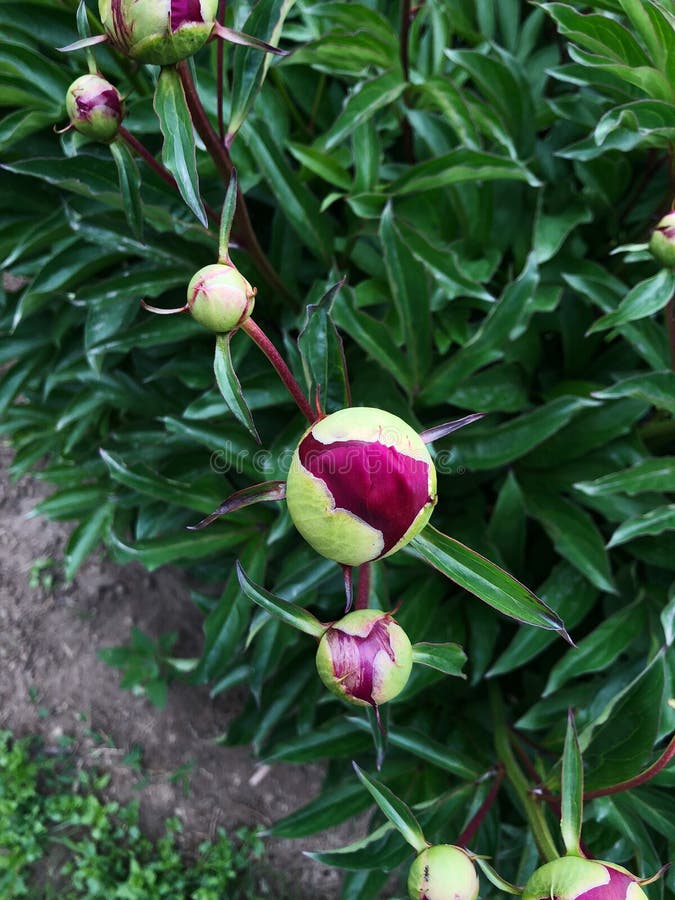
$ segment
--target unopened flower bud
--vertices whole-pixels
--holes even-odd
[[[316,658],[317,670],[322,681],[333,694],[356,705],[376,707],[392,699],[402,691],[408,681],[412,666],[412,648],[406,633],[388,614],[377,610],[365,609],[351,612],[330,627],[321,638]]]
[[[293,456],[287,479],[287,504],[293,522],[306,541],[319,553],[344,565],[356,566],[391,554],[405,545],[427,524],[437,499],[435,467],[423,440],[411,427],[398,417],[382,410],[364,407],[340,410],[314,423],[303,436]]]
[[[99,12],[103,26],[113,46],[122,53],[142,62],[164,66],[173,64],[192,55],[204,45],[212,33],[218,6],[218,0],[99,0]]]
[[[231,331],[243,323],[253,311],[255,290],[233,265],[213,264],[204,267],[195,274],[188,285],[187,294],[188,307],[194,319],[207,328],[219,334]]]
[[[558,900],[648,900],[636,877],[623,868],[613,863],[590,860],[571,856],[566,856],[548,863],[536,870],[529,879],[522,895],[522,900],[549,900],[554,897]]]
[[[430,847],[418,854],[410,869],[407,885],[410,900],[474,900],[478,897],[479,883],[474,865],[469,855],[462,848],[452,845],[443,844]]]
[[[649,249],[656,260],[664,266],[670,267],[675,266],[675,211],[672,211],[664,217],[659,222],[653,232],[649,244]]]
[[[117,134],[123,115],[123,105],[121,96],[117,89],[104,78],[95,74],[87,74],[76,79],[69,87],[66,96],[66,109],[72,125],[77,131],[90,138],[105,142],[111,142]]]

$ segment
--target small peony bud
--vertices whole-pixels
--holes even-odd
[[[87,74],[76,79],[69,87],[66,96],[66,109],[72,125],[77,131],[90,138],[105,142],[111,142],[117,134],[123,115],[123,105],[121,96],[115,87],[102,77],[94,74]]]
[[[338,411],[313,424],[303,436],[293,456],[287,479],[287,502],[290,515],[298,531],[317,552],[344,565],[354,566],[392,554],[410,541],[427,524],[437,499],[435,467],[424,442],[411,427],[395,415],[375,408],[351,408]]]
[[[219,0],[99,0],[99,12],[103,26],[113,46],[122,53],[142,62],[164,66],[173,64],[192,55],[206,43],[213,31]]]
[[[649,249],[656,260],[664,266],[670,267],[675,266],[675,211],[672,211],[664,217],[659,222],[653,232],[649,244]]]
[[[430,847],[420,852],[411,866],[407,884],[410,900],[474,900],[478,897],[479,883],[473,862],[470,857],[462,848],[451,845],[443,844]]]
[[[408,681],[412,667],[412,648],[406,633],[388,614],[377,610],[365,609],[351,612],[330,627],[321,638],[316,657],[317,670],[322,681],[333,694],[356,705],[369,705],[376,707],[392,699],[402,691]]]
[[[207,328],[218,333],[229,332],[241,325],[251,314],[254,304],[255,290],[234,266],[222,264],[212,264],[204,267],[195,274],[188,285],[187,294],[188,307],[194,319]]]
[[[536,870],[530,878],[525,887],[521,900],[549,900],[554,897],[558,900],[648,900],[646,895],[635,876],[616,864],[591,860],[570,856],[566,856],[548,863]]]

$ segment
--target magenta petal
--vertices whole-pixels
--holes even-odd
[[[95,95],[81,96],[76,96],[75,100],[78,112],[83,118],[88,118],[91,112],[97,109],[101,110],[106,107],[113,116],[121,117],[122,108],[119,94],[113,89],[107,89]]]
[[[607,866],[606,869],[610,877],[609,883],[595,887],[579,895],[579,900],[626,900],[627,893],[630,886],[636,879],[630,875]]]
[[[373,697],[374,663],[378,653],[385,652],[394,663],[395,655],[391,646],[386,619],[384,617],[375,621],[368,635],[363,637],[346,633],[336,628],[331,628],[325,636],[328,642],[333,670],[335,677],[341,684],[348,696],[375,705]]]
[[[419,513],[429,501],[429,466],[427,462],[413,458],[381,443],[353,440],[324,444],[316,440],[310,432],[302,441],[299,447],[300,462],[310,473],[324,482],[332,496],[336,507],[350,512],[383,534],[384,544],[383,553],[387,553],[404,535]]]
[[[199,22],[203,22],[200,0],[171,0],[171,28],[173,33],[185,23]]]

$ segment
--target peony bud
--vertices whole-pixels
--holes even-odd
[[[109,143],[116,137],[123,115],[123,105],[121,96],[115,87],[102,77],[94,74],[87,74],[76,79],[69,87],[66,96],[66,109],[72,125],[77,131],[90,138]]]
[[[351,612],[330,627],[321,638],[316,658],[317,670],[322,681],[333,694],[356,705],[370,705],[376,707],[392,699],[402,691],[408,681],[412,667],[412,647],[404,630],[386,613],[377,610],[365,609]]]
[[[142,62],[164,66],[173,64],[192,55],[206,43],[213,31],[219,0],[99,0],[99,12],[103,26],[113,46],[122,53]]]
[[[670,267],[675,266],[675,211],[672,211],[664,217],[659,222],[653,232],[649,244],[649,248],[653,256],[664,266]]]
[[[344,565],[354,566],[392,554],[410,541],[427,523],[437,499],[435,467],[424,442],[416,432],[400,418],[382,410],[371,408],[350,408],[338,411],[313,424],[303,436],[293,456],[287,479],[287,500],[289,512],[298,531],[317,552]]]
[[[204,267],[195,274],[188,285],[187,294],[188,307],[194,319],[207,328],[218,333],[229,332],[241,325],[251,314],[254,304],[255,290],[234,266],[222,264],[212,264]]]
[[[647,896],[641,887],[636,877],[623,868],[613,863],[595,861],[572,856],[566,856],[548,863],[536,870],[530,878],[525,887],[521,900],[549,900],[554,897],[558,900],[647,900]]]
[[[411,866],[407,884],[410,900],[474,900],[478,897],[479,883],[473,862],[470,857],[462,848],[451,845],[443,844],[430,847],[420,852]]]

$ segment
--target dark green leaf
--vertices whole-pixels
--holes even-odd
[[[351,404],[343,343],[331,317],[331,308],[335,298],[343,283],[341,280],[326,292],[318,303],[307,307],[305,322],[298,338],[298,348],[301,354],[310,398],[317,397],[323,408],[328,414]]]
[[[326,630],[326,626],[321,624],[318,619],[306,610],[277,596],[257,585],[249,579],[239,562],[237,562],[237,572],[241,588],[249,599],[261,606],[269,614],[277,617],[287,624],[316,638],[320,638]]]
[[[444,575],[500,612],[521,622],[543,628],[556,630],[569,640],[563,623],[558,616],[528,589],[505,571],[479,554],[428,525],[412,542],[412,547],[430,564]]]
[[[675,457],[646,458],[630,468],[611,473],[600,477],[592,481],[578,482],[574,487],[591,496],[600,496],[624,493],[631,495],[654,491],[675,491]]]
[[[164,139],[162,155],[164,164],[174,177],[183,199],[205,228],[208,223],[203,203],[200,195],[196,161],[195,143],[192,122],[180,77],[176,69],[172,67],[162,67],[155,90],[154,106],[157,114]]]
[[[456,644],[451,643],[439,644],[424,642],[419,642],[413,645],[413,662],[434,668],[446,674],[456,676],[467,677],[461,672],[467,658],[463,648]]]
[[[602,591],[615,592],[609,561],[602,537],[589,514],[584,511],[578,506],[565,498],[550,492],[531,490],[525,487],[525,502],[529,513],[538,520],[553,542],[560,555],[567,560]]]
[[[244,398],[240,382],[235,371],[231,354],[231,341],[235,332],[229,332],[225,334],[218,334],[216,338],[216,345],[214,363],[214,369],[216,380],[222,396],[228,407],[235,417],[248,431],[257,442],[261,443],[251,412]]]
[[[632,289],[621,302],[617,310],[602,317],[592,324],[588,331],[589,334],[610,328],[615,328],[636,320],[650,316],[659,311],[670,301],[675,291],[675,275],[669,270],[664,268],[654,276],[641,282]]]
[[[419,854],[427,845],[419,824],[412,812],[403,801],[381,782],[369,776],[353,762],[354,769],[359,779],[369,792],[380,809],[402,836]]]
[[[675,504],[654,508],[646,513],[632,517],[623,522],[612,535],[607,546],[614,547],[645,535],[657,535],[667,531],[675,530]]]
[[[581,829],[583,817],[583,764],[572,710],[568,714],[567,728],[562,763],[561,790],[561,832],[567,855],[581,856],[580,845]]]

